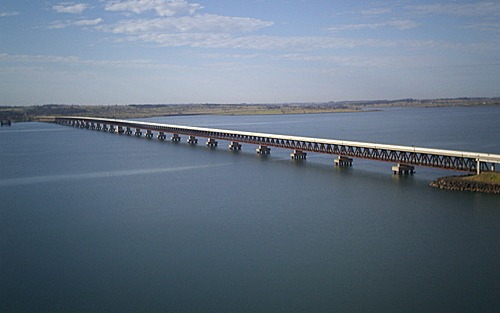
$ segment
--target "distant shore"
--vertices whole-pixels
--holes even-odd
[[[95,117],[118,118],[142,118],[164,116],[197,115],[215,114],[220,115],[244,115],[299,114],[339,113],[372,111],[388,107],[431,107],[500,105],[500,98],[457,98],[455,99],[433,99],[423,100],[409,99],[365,101],[350,101],[315,103],[254,104],[141,104],[119,105],[80,105],[50,104],[30,106],[0,106],[0,120],[9,120],[16,122],[37,121],[44,117],[51,116],[73,116],[77,115]]]
[[[437,179],[430,184],[430,186],[441,189],[457,191],[469,191],[487,193],[496,194],[500,194],[500,173],[496,172],[485,172],[478,175],[470,175],[458,176],[442,177]]]

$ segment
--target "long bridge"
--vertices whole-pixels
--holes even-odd
[[[304,160],[309,152],[328,154],[338,156],[334,160],[336,166],[352,166],[353,158],[358,158],[395,163],[391,170],[396,174],[409,173],[414,173],[414,166],[421,166],[478,173],[488,171],[495,171],[496,164],[500,164],[500,154],[494,154],[405,146],[327,139],[251,132],[175,125],[116,119],[71,116],[73,117],[56,117],[55,122],[63,125],[128,135],[143,136],[150,139],[156,136],[160,140],[167,140],[167,134],[171,134],[170,140],[178,143],[181,139],[181,135],[187,136],[187,144],[198,144],[198,137],[207,138],[206,145],[212,147],[218,146],[217,140],[228,141],[230,150],[241,150],[241,143],[245,143],[257,145],[256,154],[270,154],[270,147],[275,147],[293,150],[290,155],[293,160]]]

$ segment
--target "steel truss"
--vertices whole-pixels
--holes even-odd
[[[234,142],[269,146],[287,149],[366,159],[412,165],[446,169],[459,171],[478,172],[478,166],[480,171],[494,170],[494,165],[500,162],[500,155],[483,153],[424,148],[336,140],[271,134],[216,129],[142,122],[122,120],[85,117],[58,117],[55,122],[60,124],[89,129],[106,130],[124,132],[123,128],[151,131],[223,140]],[[490,162],[493,168],[487,167]]]

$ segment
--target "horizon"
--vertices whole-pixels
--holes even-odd
[[[247,1],[125,0],[49,1],[38,2],[21,0],[0,3],[0,26],[2,30],[2,47],[0,51],[0,106],[28,106],[52,104],[70,105],[251,104],[321,103],[336,102],[418,100],[498,97],[500,72],[500,3],[493,1],[377,1],[279,1],[259,0]]]
[[[458,106],[471,105],[499,105],[500,103],[494,101],[500,100],[500,97],[460,97],[456,98],[444,98],[424,99],[404,98],[398,99],[346,100],[319,102],[279,102],[273,103],[269,102],[251,103],[247,102],[237,103],[156,103],[136,103],[114,104],[83,104],[61,103],[48,103],[28,105],[8,105],[0,104],[0,107],[25,107],[74,106],[91,106],[139,106],[151,107],[160,106],[246,106],[244,105],[253,106],[307,106],[316,105],[320,106],[329,105],[344,105],[363,106],[378,105],[385,104],[398,106],[398,104],[406,102],[412,102],[424,104],[427,103],[431,103],[435,105],[452,106],[455,104],[448,102],[455,102],[459,101]],[[472,102],[481,100],[484,101],[487,100],[493,102],[476,104]]]

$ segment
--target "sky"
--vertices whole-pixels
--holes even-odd
[[[500,1],[450,1],[374,0],[369,1],[337,0],[90,0],[66,1],[0,0],[0,105],[27,105],[60,104],[95,105],[197,103],[263,103],[316,102],[413,98],[500,97]]]

